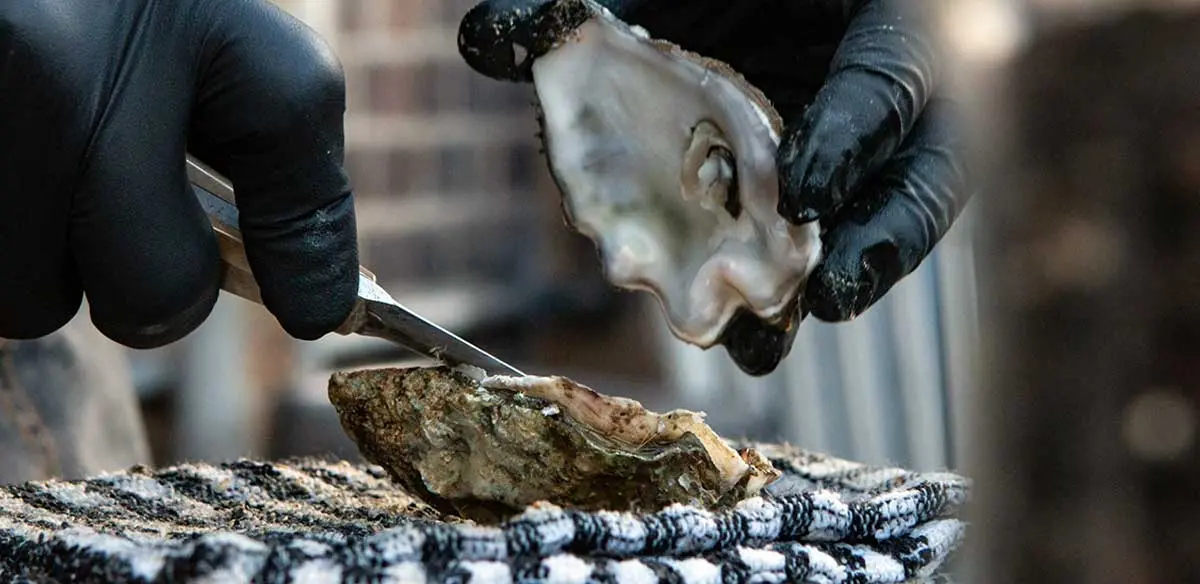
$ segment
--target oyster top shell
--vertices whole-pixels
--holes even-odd
[[[575,19],[531,65],[546,158],[563,196],[565,214],[573,227],[597,243],[609,281],[620,287],[650,291],[658,299],[673,333],[682,340],[706,348],[716,344],[737,312],[746,311],[767,322],[789,327],[802,285],[821,255],[818,224],[793,225],[778,213],[779,184],[775,160],[782,123],[766,97],[726,64],[691,53],[625,24],[592,0],[558,0],[571,5],[573,15],[586,8],[588,17]]]
[[[682,410],[659,414],[647,410],[635,400],[606,396],[562,377],[491,377],[482,380],[446,367],[370,370],[333,374],[328,393],[344,428],[366,459],[385,468],[394,479],[440,511],[486,522],[501,520],[539,501],[589,510],[655,511],[677,502],[718,509],[758,493],[781,474],[753,450],[736,451],[706,425],[701,414]]]

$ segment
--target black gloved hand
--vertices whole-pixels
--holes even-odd
[[[955,220],[967,198],[964,159],[953,124],[954,106],[938,93],[938,53],[918,11],[928,4],[922,0],[701,0],[599,0],[621,20],[645,28],[651,35],[731,65],[768,96],[788,126],[779,153],[782,193],[779,212],[796,223],[820,219],[824,229],[824,258],[808,282],[801,311],[827,321],[849,320],[868,308],[921,263]],[[460,53],[474,70],[499,80],[530,81],[531,60],[544,50],[542,30],[556,18],[548,0],[488,0],[471,9],[460,26]],[[786,349],[787,338],[753,323],[743,323],[736,335],[773,337],[764,341],[727,343],[732,352],[738,346],[771,352],[771,356],[738,358],[740,364],[757,359],[770,368]],[[512,45],[519,45],[529,57],[517,62]]]
[[[249,262],[261,287],[264,303],[290,335],[313,340],[335,329],[349,313],[357,290],[357,249],[351,189],[343,169],[344,83],[339,63],[313,31],[265,0],[20,0],[0,3],[0,276],[0,337],[27,339],[54,332],[78,311],[82,293],[86,293],[95,325],[110,338],[134,348],[161,346],[187,335],[207,317],[218,295],[218,253],[213,233],[186,180],[185,153],[189,151],[234,182]]]

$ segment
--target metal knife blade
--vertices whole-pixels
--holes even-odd
[[[388,340],[418,354],[452,365],[464,364],[479,367],[489,374],[524,376],[522,372],[400,304],[378,284],[370,271],[360,266],[358,298],[350,316],[336,332],[343,335],[356,334]],[[193,157],[187,156],[187,170],[194,192],[209,218],[218,237],[223,265],[222,289],[246,299],[261,304],[261,297],[247,260],[239,228],[235,194],[231,183]]]

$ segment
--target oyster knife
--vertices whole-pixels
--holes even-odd
[[[418,354],[452,365],[464,364],[481,368],[489,374],[524,376],[522,372],[400,304],[376,282],[375,275],[360,265],[358,297],[351,314],[336,332],[343,335],[356,334],[388,340]],[[194,192],[209,218],[217,238],[223,266],[222,289],[250,301],[262,304],[260,292],[247,260],[240,231],[234,190],[229,182],[214,171],[192,157],[187,156],[187,171]]]

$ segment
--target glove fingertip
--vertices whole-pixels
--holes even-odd
[[[4,339],[13,340],[32,340],[48,335],[67,325],[78,312],[83,300],[83,293],[77,290],[71,290],[68,296],[48,301],[43,298],[41,305],[36,305],[28,300],[22,299],[15,302],[6,297],[0,297],[0,344]]]
[[[357,263],[348,263],[344,266],[332,266],[317,276],[324,276],[323,281],[313,277],[305,278],[311,282],[316,281],[317,292],[309,290],[301,290],[299,286],[293,287],[286,298],[276,296],[274,301],[267,303],[271,312],[275,315],[281,327],[289,336],[301,341],[315,341],[340,328],[347,320],[357,299],[358,279]]]
[[[356,228],[352,196],[345,196],[297,220],[280,223],[265,223],[244,229],[249,259],[259,282],[264,304],[287,334],[297,339],[309,341],[318,339],[340,327],[349,315],[357,298],[359,274]]]
[[[777,155],[780,195],[777,211],[780,215],[796,224],[808,223],[832,212],[835,204],[843,198],[841,184],[837,179],[839,170],[849,162],[847,156],[829,152],[829,148],[820,146],[826,142],[814,129],[820,130],[819,118],[814,118],[810,112],[799,128],[788,131],[781,142]]]
[[[91,305],[91,316],[93,324],[107,338],[126,347],[139,350],[153,349],[165,346],[180,340],[194,332],[211,314],[219,298],[220,289],[213,278],[213,284],[196,291],[196,296],[192,304],[176,311],[168,317],[158,319],[151,325],[128,322],[128,317],[121,315],[114,316],[100,310],[96,304]]]
[[[336,282],[325,287],[326,292],[316,303],[304,302],[296,302],[291,306],[280,306],[284,303],[276,302],[273,311],[285,332],[295,339],[305,341],[315,341],[340,328],[348,318],[357,298],[358,274],[356,270],[352,272],[346,269],[347,273],[339,274],[336,278]]]
[[[496,79],[517,81],[521,80],[520,66],[516,62],[516,56],[509,42],[505,38],[507,30],[496,26],[495,12],[491,2],[481,2],[469,10],[460,21],[457,42],[460,55],[471,68],[484,75]]]
[[[532,80],[532,60],[546,52],[566,32],[574,29],[591,15],[590,8],[579,2],[568,0],[487,0],[476,5],[465,14],[459,24],[458,45],[460,55],[471,68],[484,75],[499,80],[527,82]]]
[[[851,249],[837,250],[812,274],[807,285],[804,300],[805,307],[813,317],[825,322],[843,322],[852,320],[867,310],[892,288],[904,274],[899,249],[891,242],[880,242],[860,251]]]
[[[795,324],[804,317],[801,312],[787,325],[782,327],[769,324],[746,310],[739,310],[723,332],[720,342],[737,366],[746,374],[757,377],[763,376],[773,372],[790,352],[797,330]]]
[[[805,306],[811,316],[823,322],[833,323],[851,320],[854,313],[853,306],[847,300],[855,296],[854,292],[849,294],[844,292],[848,287],[845,280],[835,278],[831,280],[822,272],[817,272],[809,280],[804,299]]]

